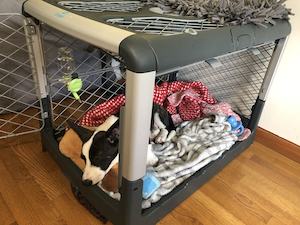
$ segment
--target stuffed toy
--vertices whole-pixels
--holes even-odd
[[[85,166],[85,162],[84,161],[80,156],[81,154],[82,142],[78,135],[71,129],[69,129],[65,134],[59,144],[59,148],[62,154],[63,154],[67,157],[68,157],[82,170],[83,170]],[[111,192],[117,192],[118,190],[118,164],[116,164],[106,175],[102,181],[102,186],[106,191]],[[91,130],[94,130],[94,128],[93,128],[85,126],[84,127]]]

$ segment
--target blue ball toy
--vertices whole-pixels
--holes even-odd
[[[226,121],[230,123],[231,127],[232,132],[233,131],[235,131],[239,129],[241,130],[235,135],[240,136],[244,131],[244,127],[240,121],[236,121],[235,117],[233,116],[228,116]]]

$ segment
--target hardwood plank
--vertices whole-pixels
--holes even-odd
[[[284,187],[284,182],[275,183],[271,181],[266,177],[261,174],[261,170],[254,167],[250,167],[246,166],[247,161],[241,154],[237,159],[233,161],[230,165],[239,170],[241,170],[247,174],[241,181],[244,185],[259,193],[263,197],[270,200],[273,204],[278,205],[282,209],[300,222],[299,205],[300,199],[295,193],[288,190]]]
[[[18,140],[15,144],[15,145],[11,147],[13,151],[17,154],[20,159],[24,164],[25,165],[29,167],[29,163],[31,167],[37,167],[42,166],[43,168],[44,173],[48,173],[53,171],[56,170],[60,170],[58,166],[57,166],[55,162],[47,152],[42,152],[42,147],[41,138],[39,133],[35,133],[34,136],[33,141],[29,141],[24,143],[22,140]]]
[[[299,163],[290,159],[290,158],[284,156],[280,153],[272,149],[271,149],[264,145],[260,143],[255,141],[252,145],[251,148],[251,154],[253,155],[255,154],[263,158],[272,164],[279,160],[286,163],[292,165],[295,170],[299,170]],[[264,149],[262,152],[261,149]],[[266,150],[267,149],[269,150]]]
[[[197,208],[201,213],[205,219],[204,221],[210,221],[211,224],[230,224],[234,225],[245,224],[229,212],[227,207],[225,208],[220,205],[216,202],[209,196],[202,192],[202,189],[206,184],[205,185],[193,194],[192,197],[196,199],[197,203],[198,204],[193,204],[193,207]],[[206,224],[205,222],[202,224]]]
[[[182,224],[206,224],[208,225],[213,224],[210,220],[205,214],[208,215],[208,213],[202,213],[206,210],[203,210],[204,207],[197,201],[197,199],[192,196],[190,196],[187,201],[185,201],[180,205],[173,210],[170,214],[177,220],[177,223]],[[167,214],[166,219],[170,218]],[[172,224],[170,221],[168,224]]]
[[[274,162],[274,165],[276,165],[276,167],[285,172],[291,175],[296,179],[299,179],[300,169],[298,165],[298,168],[295,168],[294,164],[293,166],[293,162],[285,162],[282,160],[279,159]],[[291,179],[293,179],[292,177]]]
[[[300,146],[297,145],[291,142],[272,133],[260,127],[258,127],[256,132],[255,141],[256,141],[266,146],[295,161],[299,163],[300,163]]]
[[[286,212],[300,222],[300,217],[299,210],[298,206],[300,201],[298,197],[293,196],[293,193],[292,193],[270,181],[266,181],[265,178],[257,176],[255,180],[253,177],[242,180],[243,184],[250,186],[251,186],[252,190],[257,189],[255,190],[260,190],[259,191],[264,198],[269,198],[271,199],[273,204],[276,204]]]
[[[64,224],[64,221],[59,222],[62,219],[60,215],[52,205],[42,190],[40,185],[35,181],[21,161],[17,154],[13,150],[12,152],[12,148],[5,148],[0,151],[2,158],[2,162],[5,162],[5,166],[7,170],[18,187],[20,191],[24,194],[24,196],[28,202],[32,207],[34,211],[39,212],[38,215],[43,224],[49,224],[55,221],[56,224]],[[23,149],[26,154],[26,149],[22,148],[22,145],[16,145],[14,148],[22,151]],[[43,170],[37,166],[36,171]],[[23,156],[27,156],[24,153]]]
[[[288,223],[285,223],[279,220],[275,217],[272,217],[268,223],[266,224],[269,225],[285,225]],[[295,223],[293,224],[298,224],[296,223]]]
[[[188,203],[182,204],[177,207],[171,212],[173,219],[171,222],[169,218],[168,221],[169,222],[165,224],[173,225],[178,224],[178,225],[185,224],[195,224],[199,225],[204,224],[200,222],[200,219],[197,212],[195,211],[199,210],[193,207],[187,202]],[[160,225],[162,224],[160,223],[159,223]]]
[[[62,188],[55,181],[57,180],[56,176],[51,175],[51,172],[54,172],[58,174],[62,174],[59,168],[47,152],[42,152],[41,142],[28,142],[30,143],[15,145],[12,149],[18,157],[23,164],[26,165],[26,168],[29,172],[31,176],[35,178],[36,181],[41,187],[46,194],[49,199],[52,200],[63,194]],[[65,177],[61,179],[66,179]]]
[[[266,163],[266,161],[258,156],[254,155],[251,159],[251,167],[252,166],[256,165],[257,169],[261,169],[260,174],[261,174],[266,177],[268,177],[269,180],[281,185],[288,190],[289,190],[296,193],[295,194],[300,196],[300,191],[299,193],[300,185],[300,180],[298,179],[293,179],[292,175],[289,174],[282,170],[280,170],[277,166],[270,164]],[[300,174],[298,174],[296,178],[300,178]],[[252,163],[253,161],[254,163],[253,165]]]
[[[176,213],[173,213],[173,211],[171,212],[165,217],[156,224],[161,225],[181,225],[181,223],[173,216],[175,215],[176,217]]]
[[[254,142],[251,149],[252,154],[258,155],[266,161],[273,165],[275,165],[284,171],[295,176],[299,178],[300,170],[299,163],[293,161],[286,157],[283,157],[283,155],[277,152],[270,149],[266,150],[265,151],[266,147],[265,146],[257,142]],[[263,151],[261,150],[264,149]]]
[[[239,181],[237,182],[232,182],[235,178],[229,175],[226,172],[227,169],[231,167],[233,171],[234,169],[235,170],[231,165],[231,164],[226,167],[226,170],[223,170],[217,175],[222,181],[227,183],[232,188],[238,192],[242,193],[249,199],[254,202],[258,205],[263,209],[272,215],[271,221],[275,216],[280,221],[284,222],[286,224],[297,224],[300,222],[295,219],[289,214],[287,213],[275,204],[274,204],[267,198],[260,193],[259,190],[253,190]],[[267,224],[269,224],[269,220]]]
[[[1,143],[1,147],[5,148],[9,147],[14,146],[17,144],[25,144],[31,142],[36,142],[39,138],[40,140],[40,136],[39,132],[33,132],[35,133],[26,134],[18,136],[11,137],[2,139],[0,139]]]
[[[177,208],[172,211],[165,217],[156,224],[160,225],[181,225],[181,222],[176,219],[176,214],[175,210],[177,209]]]
[[[9,172],[5,167],[5,166],[0,158],[0,170],[1,178],[0,187],[0,191],[4,199],[7,204],[18,224],[42,224],[38,217],[37,212],[35,212],[27,200],[23,195],[22,192],[11,176]]]
[[[36,214],[41,222],[40,224],[46,224],[44,225],[51,224],[66,224],[60,213],[55,207],[45,194],[42,189],[35,180],[36,179],[32,178],[26,180],[22,182],[18,182],[19,189],[20,189],[22,194],[24,195],[31,207],[35,212],[39,212]]]
[[[6,168],[9,172],[13,180],[17,181],[22,180],[30,179],[32,177],[31,176],[26,167],[22,162],[18,156],[12,149],[13,148],[2,148],[0,151],[1,159]]]
[[[16,222],[16,221],[5,201],[1,193],[0,194],[0,224],[5,225],[9,225],[15,222]]]
[[[209,196],[217,203],[224,208],[225,208],[234,216],[245,224],[265,224],[271,219],[271,214],[266,211],[245,195],[244,192],[241,193],[237,191],[223,181],[217,177],[211,180],[200,189],[205,195]]]
[[[221,170],[218,174],[223,174],[223,176],[226,176],[226,181],[229,185],[233,185],[240,182],[246,175],[246,174],[241,171],[234,168],[229,165],[231,164],[227,165],[225,169]],[[243,152],[242,154],[244,154]],[[212,179],[214,179],[213,177]]]
[[[273,165],[268,163],[263,159],[256,155],[253,155],[250,160],[241,159],[244,157],[242,156],[237,159],[242,161],[244,166],[248,167],[246,168],[251,168],[251,173],[256,172],[270,181],[281,186],[287,190],[288,190],[295,194],[295,195],[300,197],[300,191],[299,193],[300,183],[300,173],[297,178],[298,179],[293,179],[290,174],[287,173],[281,170],[277,167]]]

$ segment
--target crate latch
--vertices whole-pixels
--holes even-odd
[[[219,60],[215,58],[212,58],[205,61],[210,64],[213,68],[216,68],[222,65],[222,64]]]
[[[35,25],[26,25],[27,32],[29,35],[36,34],[36,30]]]
[[[43,112],[41,115],[42,119],[47,119],[48,117],[48,112]]]
[[[260,53],[260,51],[256,48],[253,47],[248,49],[255,55],[259,55]]]

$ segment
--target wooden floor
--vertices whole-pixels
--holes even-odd
[[[195,224],[210,224],[225,225],[230,224],[237,225],[242,224],[257,225],[261,224],[276,225],[295,225],[300,224],[300,164],[299,164],[256,142],[217,175],[191,196],[168,215],[159,223],[160,225]],[[48,154],[41,151],[42,147],[38,133],[5,139],[0,141],[0,224],[66,224],[71,225],[82,224],[86,225],[93,224],[102,224],[97,220],[85,209],[81,206],[73,196],[69,182]]]

